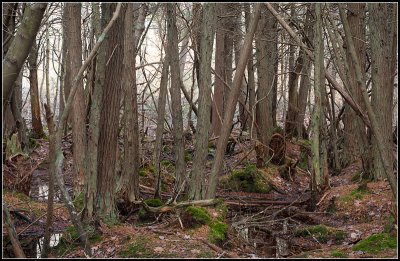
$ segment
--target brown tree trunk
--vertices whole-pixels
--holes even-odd
[[[258,87],[257,94],[256,117],[256,121],[259,127],[258,139],[261,143],[258,158],[266,161],[269,154],[274,152],[268,150],[269,142],[271,138],[273,130],[273,126],[272,107],[274,82],[276,78],[275,75],[275,64],[278,62],[277,57],[277,41],[276,20],[272,14],[265,7],[265,12],[262,13],[258,26],[256,43],[257,49],[258,71]],[[261,160],[259,160],[259,166],[262,165]],[[267,41],[262,39],[267,39]]]
[[[396,73],[397,41],[397,25],[395,21],[397,21],[397,4],[380,3],[368,4],[370,12],[370,18],[369,22],[370,30],[371,54],[372,92],[371,104],[376,116],[379,131],[383,138],[382,145],[385,149],[382,156],[387,160],[390,174],[393,172],[393,143],[391,134],[393,130],[392,121],[394,78]],[[386,177],[384,165],[379,156],[378,140],[375,138],[372,139],[373,152],[374,178],[379,179]]]
[[[261,7],[261,3],[256,3],[255,8],[254,15],[251,20],[248,32],[246,34],[235,75],[233,82],[232,90],[230,94],[229,98],[227,102],[227,109],[224,115],[224,119],[220,137],[218,140],[216,152],[216,157],[211,171],[208,189],[205,197],[210,199],[215,197],[216,190],[217,186],[217,179],[222,169],[223,165],[223,160],[225,152],[226,145],[228,141],[229,136],[231,129],[231,124],[239,95],[243,74],[246,67],[247,61],[250,55],[254,33],[255,33],[260,15]]]
[[[98,150],[98,173],[97,186],[96,207],[95,211],[98,218],[111,221],[115,220],[117,216],[115,207],[116,161],[118,131],[119,127],[119,115],[121,84],[120,79],[122,78],[124,43],[124,28],[125,8],[123,4],[120,15],[110,30],[106,55],[106,65],[102,104],[102,109],[100,115],[100,128]],[[116,7],[116,4],[106,4],[105,12],[110,18]]]
[[[207,3],[204,7],[203,15],[202,36],[200,47],[201,58],[200,65],[200,72],[202,76],[200,79],[199,92],[199,113],[197,125],[195,152],[196,151],[193,161],[193,166],[191,176],[189,183],[190,186],[189,191],[189,199],[194,200],[204,199],[205,193],[204,180],[208,148],[208,143],[210,132],[210,122],[209,118],[211,107],[211,60],[212,58],[216,19],[216,4]]]
[[[176,15],[175,4],[167,4],[167,18],[168,50],[170,57],[171,86],[170,90],[172,107],[172,112],[173,134],[174,138],[175,168],[176,169],[175,192],[176,193],[182,189],[183,181],[184,181],[186,166],[184,156],[185,147],[183,137],[183,124],[182,113],[180,80],[179,63],[178,38],[176,23]]]
[[[140,163],[139,152],[139,137],[138,114],[136,75],[135,63],[136,59],[135,37],[140,37],[140,34],[135,35],[135,26],[139,15],[133,11],[139,8],[138,4],[128,4],[127,11],[128,15],[125,16],[124,50],[123,67],[123,77],[125,104],[125,112],[124,149],[124,160],[122,174],[122,186],[121,193],[126,200],[133,202],[139,198],[139,167]]]
[[[84,96],[83,81],[80,81],[78,87],[77,92],[74,99],[72,111],[73,141],[74,176],[74,195],[77,196],[83,191],[85,179],[85,157],[86,135],[86,126],[85,119],[86,113]],[[67,66],[69,63],[71,70],[70,78],[69,82],[72,83],[82,64],[82,51],[81,28],[81,4],[67,3],[65,7],[68,11],[67,24],[67,52],[69,53],[68,60],[66,60]],[[67,89],[72,88],[66,86]]]

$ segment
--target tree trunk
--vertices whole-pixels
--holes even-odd
[[[122,184],[121,193],[126,200],[133,202],[139,198],[139,167],[140,163],[139,152],[139,138],[138,115],[137,93],[136,78],[136,71],[135,66],[136,56],[135,39],[136,37],[140,38],[140,34],[135,35],[135,29],[138,17],[134,10],[138,9],[138,4],[128,4],[127,11],[128,15],[125,16],[125,30],[123,67],[123,81],[125,93],[125,112],[124,149],[124,159],[122,175]]]
[[[176,172],[175,189],[175,194],[182,189],[181,187],[184,180],[186,167],[184,156],[185,147],[183,137],[183,126],[182,113],[181,96],[180,87],[181,83],[180,81],[179,62],[178,39],[176,24],[176,15],[175,4],[167,4],[167,18],[168,50],[170,57],[171,85],[170,91],[172,107],[172,116],[174,143],[175,162],[176,162],[175,168]]]
[[[27,6],[24,13],[22,21],[8,51],[3,60],[3,111],[8,100],[9,100],[13,85],[16,80],[23,65],[30,52],[32,46],[35,40],[36,35],[39,29],[42,18],[47,5],[44,3],[40,3],[36,4],[32,4]]]
[[[88,142],[86,156],[86,184],[85,207],[84,213],[89,219],[92,218],[95,205],[95,199],[97,191],[98,159],[99,127],[100,114],[102,106],[102,98],[104,85],[106,62],[106,51],[109,42],[105,39],[103,45],[99,48],[99,52],[96,58],[96,70],[94,88],[90,107],[89,120],[89,125],[87,139]],[[102,5],[103,13],[100,19],[100,7],[98,3],[93,3],[92,7],[93,11],[93,25],[96,39],[99,39],[101,33],[101,29],[106,26],[105,7],[106,3]]]
[[[123,4],[120,15],[112,26],[111,31],[108,37],[108,43],[106,55],[107,62],[106,63],[105,76],[102,103],[102,107],[100,115],[100,128],[98,150],[98,175],[97,184],[96,207],[96,216],[105,221],[114,221],[117,217],[115,206],[116,172],[116,155],[118,147],[117,138],[118,140],[120,98],[122,73],[123,65],[124,27],[125,7]],[[106,4],[105,13],[109,18],[116,7],[116,4]]]
[[[274,153],[268,150],[269,142],[273,133],[273,126],[272,107],[274,82],[276,78],[275,75],[275,65],[278,61],[277,52],[277,41],[276,20],[272,14],[265,7],[265,12],[262,13],[258,26],[256,44],[257,48],[258,76],[257,103],[256,108],[256,121],[259,127],[258,140],[262,143],[260,152],[258,157],[264,161],[268,160],[268,155]],[[262,165],[260,160],[259,166]],[[269,39],[267,41],[261,39]]]
[[[189,199],[194,200],[204,199],[205,193],[204,180],[208,148],[208,143],[210,132],[210,122],[209,118],[211,107],[211,63],[216,21],[216,4],[207,3],[204,7],[203,16],[202,33],[202,37],[200,45],[200,52],[201,56],[200,65],[200,72],[202,76],[200,79],[199,92],[199,112],[197,126],[195,150],[196,152],[193,161],[193,165],[190,182],[189,195]]]
[[[370,12],[370,35],[371,51],[372,93],[371,104],[376,116],[379,131],[383,139],[380,141],[385,150],[381,152],[383,157],[387,160],[388,172],[393,174],[393,143],[391,134],[393,130],[392,121],[394,82],[394,78],[396,73],[397,41],[397,28],[396,24],[397,18],[397,5],[393,4],[383,3],[380,4],[376,3],[368,5]],[[385,172],[383,164],[379,156],[379,151],[378,146],[379,141],[374,137],[372,140],[373,153],[374,179],[381,179],[385,177]]]
[[[343,158],[348,160],[347,164],[361,158],[363,163],[363,169],[366,176],[369,176],[370,171],[368,163],[372,160],[367,156],[370,154],[368,146],[368,142],[365,124],[359,119],[354,111],[346,105],[343,117],[344,129],[344,141]],[[365,36],[365,3],[353,3],[347,5],[348,9],[347,17],[349,22],[351,32],[354,37],[354,42],[358,58],[361,64],[363,81],[365,81],[366,51]],[[349,90],[354,100],[360,105],[363,110],[366,110],[362,97],[361,91],[357,87],[357,82],[356,78],[355,67],[351,59],[351,55],[347,47],[347,52],[348,70],[346,70],[349,81]]]
[[[220,137],[218,140],[216,152],[216,156],[211,172],[209,184],[207,192],[206,197],[210,199],[215,197],[218,176],[222,170],[225,151],[231,129],[231,124],[239,95],[243,75],[252,47],[253,36],[254,36],[260,15],[261,8],[261,4],[257,3],[255,6],[254,16],[251,20],[248,32],[247,32],[236,70],[232,88],[229,98],[227,102],[226,112],[224,115],[224,119]]]
[[[83,192],[85,180],[85,157],[86,135],[86,129],[85,116],[86,116],[83,81],[80,81],[74,101],[72,110],[73,142],[74,177],[74,195],[76,196]],[[67,28],[68,26],[67,35],[67,52],[69,52],[69,60],[65,62],[70,65],[71,71],[69,83],[72,83],[82,64],[82,50],[81,27],[81,4],[67,3],[65,7],[68,11]],[[66,86],[67,90],[71,88]]]

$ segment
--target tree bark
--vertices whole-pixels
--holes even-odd
[[[125,16],[124,48],[123,69],[123,81],[125,93],[125,112],[124,149],[124,159],[122,177],[122,184],[121,193],[129,202],[133,202],[139,198],[139,167],[140,163],[139,150],[139,137],[138,114],[136,75],[135,63],[136,59],[136,52],[135,43],[137,38],[140,38],[140,34],[135,35],[135,28],[138,21],[138,15],[133,11],[139,7],[137,4],[128,4],[127,11],[128,15]]]
[[[196,136],[195,153],[193,161],[193,165],[190,182],[189,195],[189,199],[199,200],[204,199],[205,193],[204,180],[208,148],[208,143],[210,132],[210,122],[209,117],[211,109],[211,63],[216,21],[216,4],[207,3],[204,7],[203,16],[202,33],[202,37],[200,45],[200,52],[201,56],[200,65],[200,72],[202,76],[200,79],[199,92],[199,111]]]
[[[252,42],[253,38],[258,22],[260,15],[261,8],[261,4],[257,3],[255,6],[254,16],[251,20],[249,29],[246,35],[236,70],[231,93],[227,102],[227,109],[225,114],[220,137],[217,144],[216,157],[212,168],[211,173],[209,184],[207,192],[206,197],[210,199],[215,197],[215,195],[217,184],[217,178],[220,173],[223,166],[223,160],[226,146],[229,136],[231,128],[231,124],[233,117],[239,94],[242,81],[243,74],[252,48]]]
[[[83,191],[85,182],[85,157],[86,135],[86,128],[85,115],[86,117],[85,103],[83,85],[83,81],[80,81],[73,103],[72,114],[73,149],[74,171],[74,195],[77,196]],[[65,7],[68,9],[67,32],[67,52],[69,52],[69,60],[65,61],[70,64],[71,71],[69,83],[73,83],[78,71],[82,64],[82,50],[81,27],[81,4],[67,3]],[[66,86],[69,90],[71,87]]]
[[[116,165],[118,145],[119,113],[120,104],[121,84],[120,80],[122,77],[124,44],[124,28],[125,6],[123,5],[120,16],[116,20],[108,37],[108,43],[106,55],[107,62],[106,63],[105,76],[102,103],[102,107],[100,115],[100,128],[98,150],[98,175],[97,184],[96,207],[95,211],[98,218],[104,221],[112,222],[116,220],[117,216],[115,204]],[[106,12],[111,18],[111,13],[116,9],[116,4],[107,4]]]
[[[35,40],[36,35],[39,29],[42,18],[47,5],[44,3],[40,3],[36,4],[32,4],[27,6],[25,10],[21,24],[12,42],[8,51],[3,60],[3,111],[8,100],[9,100],[13,85],[16,80],[23,65],[30,52],[32,46]]]
[[[176,15],[175,4],[167,4],[167,17],[168,51],[170,55],[171,88],[170,89],[172,108],[172,117],[174,142],[175,166],[176,173],[175,176],[175,187],[174,192],[177,193],[181,188],[185,175],[186,166],[184,158],[184,153],[185,147],[183,137],[183,126],[182,111],[180,86],[181,86],[179,67],[178,35],[176,25]]]

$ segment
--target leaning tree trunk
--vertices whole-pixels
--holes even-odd
[[[200,63],[200,72],[202,76],[200,79],[199,92],[199,112],[197,125],[195,152],[196,151],[193,161],[193,166],[191,176],[189,183],[189,199],[194,200],[204,199],[205,194],[204,177],[207,159],[208,146],[208,142],[210,131],[210,125],[211,97],[211,63],[215,30],[216,14],[216,4],[207,3],[204,7],[203,16],[202,33],[202,37],[200,45],[200,54],[201,58]]]
[[[36,35],[39,29],[42,18],[47,5],[46,3],[39,3],[28,5],[25,10],[22,21],[16,34],[10,46],[8,51],[3,60],[3,111],[8,100],[9,100],[13,85],[16,80],[23,65],[30,52],[32,46],[35,40]]]
[[[238,64],[236,70],[231,92],[228,100],[223,122],[220,138],[218,140],[216,152],[216,156],[211,172],[206,198],[215,198],[218,176],[222,170],[225,151],[231,129],[231,123],[233,119],[234,113],[239,95],[243,75],[252,47],[253,36],[254,36],[260,15],[261,8],[261,4],[257,3],[255,6],[254,16],[251,20],[249,28],[244,41]]]

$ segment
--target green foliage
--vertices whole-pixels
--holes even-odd
[[[272,133],[275,134],[275,133],[284,134],[284,131],[282,127],[277,125],[278,126],[275,126]]]
[[[210,229],[209,236],[210,241],[214,243],[220,243],[224,241],[225,241],[227,232],[228,226],[226,223],[219,221],[214,221],[209,224]]]
[[[333,257],[340,258],[347,258],[348,256],[347,254],[342,252],[338,250],[335,250],[331,252],[331,256]]]
[[[397,238],[396,238],[392,236],[388,233],[381,233],[377,234],[374,234],[365,239],[362,240],[357,243],[352,249],[354,251],[363,251],[369,253],[378,253],[385,250],[390,249],[396,249],[397,247]]]
[[[242,170],[234,171],[229,178],[228,185],[232,190],[237,191],[255,192],[262,193],[268,193],[271,189],[270,185],[268,184],[268,180],[259,172],[255,165],[249,163],[246,168]]]
[[[160,163],[161,165],[167,167],[173,164],[168,160],[162,160]]]
[[[190,206],[188,207],[187,207],[185,211],[190,215],[197,224],[209,224],[211,221],[211,217],[209,213],[208,213],[206,209],[200,207]]]
[[[345,232],[323,225],[315,225],[317,226],[313,226],[306,228],[297,230],[295,233],[296,236],[303,237],[307,237],[312,236],[316,238],[319,242],[326,243],[327,241],[331,239],[335,240],[336,244],[340,244],[345,238]]]

